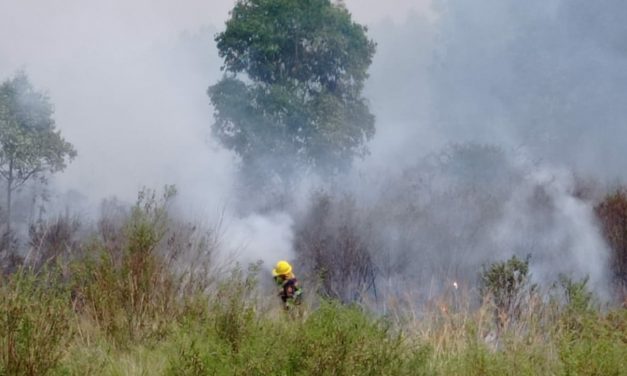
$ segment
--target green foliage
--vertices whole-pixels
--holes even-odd
[[[627,309],[601,310],[587,286],[587,280],[575,281],[560,276],[559,286],[562,299],[545,299],[536,292],[528,299],[519,299],[530,291],[528,261],[515,258],[486,267],[482,274],[482,293],[497,291],[501,303],[513,305],[516,319],[513,324],[498,326],[496,340],[491,336],[496,326],[490,313],[496,304],[489,301],[477,310],[454,312],[444,309],[422,312],[413,323],[404,319],[395,324],[372,315],[362,308],[325,300],[314,310],[304,303],[302,316],[292,317],[276,304],[265,304],[265,299],[275,303],[273,294],[260,288],[256,280],[261,264],[253,264],[247,271],[237,266],[228,273],[205,273],[205,279],[218,279],[218,284],[198,284],[199,288],[188,289],[188,282],[174,273],[168,255],[184,238],[172,242],[174,221],[167,216],[167,205],[174,192],[171,187],[161,196],[150,190],[142,191],[136,204],[117,226],[109,226],[108,241],[95,240],[80,247],[90,252],[90,257],[75,259],[69,268],[62,264],[53,272],[42,267],[37,274],[23,270],[0,279],[0,375],[26,374],[85,375],[363,375],[624,375],[624,360],[627,356]]]
[[[480,290],[482,296],[489,292],[495,295],[496,304],[500,306],[505,305],[514,298],[521,289],[527,283],[529,266],[529,258],[523,260],[519,259],[515,256],[504,262],[496,262],[484,268],[480,276]]]
[[[192,341],[187,347],[181,349],[178,356],[172,359],[166,372],[167,375],[194,376],[215,374],[215,372],[210,372],[209,370],[211,366],[208,361],[197,347],[196,343]]]
[[[374,47],[366,37],[364,27],[352,22],[350,14],[344,7],[325,0],[294,1],[290,0],[240,0],[236,4],[227,23],[227,30],[216,37],[221,57],[225,58],[225,68],[232,72],[246,72],[252,80],[268,83],[281,82],[291,79],[312,84],[317,83],[328,88],[341,85],[343,90],[359,89],[366,76],[363,66],[369,64]]]
[[[448,354],[436,364],[436,374],[445,375],[467,375],[471,376],[490,375],[529,375],[527,376],[557,374],[560,365],[550,359],[550,355],[545,352],[545,348],[536,344],[532,346],[519,346],[513,345],[506,347],[501,351],[495,351],[471,334],[462,350],[457,353]]]
[[[563,281],[564,290],[570,298],[557,315],[544,316],[541,328],[533,328],[539,323],[525,322],[524,332],[506,331],[498,350],[482,338],[481,321],[466,313],[462,326],[448,326],[441,333],[436,326],[429,326],[425,332],[396,327],[369,314],[359,307],[343,305],[335,301],[323,301],[319,308],[298,319],[289,319],[282,311],[270,312],[259,310],[255,296],[255,267],[246,274],[237,267],[218,289],[209,293],[209,303],[198,295],[194,311],[183,309],[189,302],[175,299],[171,305],[158,311],[155,315],[171,320],[170,328],[157,337],[147,336],[114,338],[100,328],[96,318],[73,305],[66,282],[54,274],[19,273],[4,280],[0,287],[2,359],[0,374],[119,375],[123,374],[208,375],[543,375],[623,375],[627,346],[627,311],[623,309],[602,313],[589,304],[584,282]],[[441,347],[440,339],[460,338],[453,346]],[[124,313],[117,296],[112,302]],[[551,306],[541,306],[539,312],[545,312]],[[540,337],[534,338],[534,330],[540,330]],[[76,315],[71,312],[72,305],[79,311]],[[101,296],[112,293],[108,288]],[[121,275],[112,274],[113,281]],[[571,325],[575,318],[579,325]],[[87,299],[84,304],[94,304]]]
[[[44,272],[37,276],[23,269],[12,275],[0,279],[0,375],[44,375],[49,373],[57,367],[62,356],[62,351],[72,335],[69,323],[71,312],[68,304],[69,295],[59,282],[56,273]]]
[[[496,308],[497,319],[501,325],[511,319],[517,319],[524,303],[525,294],[534,289],[534,286],[529,284],[529,256],[524,261],[514,256],[508,260],[503,262],[496,262],[487,267],[484,267],[480,275],[480,291],[482,298],[491,297]]]
[[[343,6],[327,0],[239,0],[236,4],[226,25],[226,30],[216,37],[219,52],[224,61],[225,77],[215,85],[210,87],[208,93],[215,108],[214,133],[224,145],[241,156],[248,173],[259,173],[260,164],[267,163],[271,171],[287,178],[302,163],[319,170],[331,170],[348,165],[354,156],[363,155],[366,151],[364,143],[374,135],[374,118],[361,94],[376,45],[366,37],[366,28],[353,22],[349,13]]]
[[[558,338],[558,348],[560,360],[563,367],[563,374],[568,375],[625,375],[626,371],[624,365],[627,354],[627,311],[623,309],[604,315],[600,315],[592,311],[588,311],[584,313],[577,313],[569,310],[563,318],[563,331]]]
[[[236,351],[223,337],[221,330],[211,331],[189,330],[193,333],[201,333],[184,339],[177,354],[170,359],[168,374],[198,375],[203,374],[232,375],[267,374],[282,375],[379,375],[400,374],[403,370],[405,355],[401,337],[390,332],[389,327],[371,318],[360,309],[343,306],[337,303],[325,302],[322,307],[304,321],[287,320],[277,321],[262,317],[258,317],[249,322],[246,335]]]
[[[324,302],[321,307],[308,318],[302,331],[302,344],[296,353],[295,370],[308,370],[302,374],[317,375],[381,375],[394,373],[400,369],[402,357],[402,337],[391,332],[389,326],[382,322],[374,320],[357,307],[346,307],[333,302]]]
[[[53,107],[47,96],[35,90],[24,73],[18,73],[14,77],[3,82],[0,86],[0,176],[7,182],[7,216],[10,217],[11,192],[33,177],[44,178],[44,173],[53,173],[63,170],[66,166],[67,161],[75,157],[76,153],[72,145],[61,137],[60,131],[55,130],[55,123],[52,117],[53,113]]]
[[[214,301],[212,305],[212,312],[214,319],[214,327],[218,336],[228,343],[232,351],[237,353],[249,334],[255,314],[254,307],[254,300],[247,298],[256,285],[256,269],[250,269],[248,274],[245,278],[238,266],[232,273],[231,277],[225,280],[219,287]]]
[[[625,327],[627,317],[625,309],[601,315],[595,307],[593,294],[587,289],[587,278],[580,281],[575,281],[560,275],[560,285],[567,301],[559,320],[558,350],[564,374],[589,375],[620,375],[625,374],[624,367],[619,364],[627,357],[627,327]]]
[[[567,312],[575,314],[589,314],[594,313],[593,300],[593,296],[592,292],[588,290],[587,285],[588,279],[587,277],[579,281],[574,281],[570,278],[564,275],[559,275],[559,283],[563,290],[565,295]]]
[[[166,232],[168,223],[167,204],[175,193],[174,187],[166,187],[164,194],[160,199],[153,190],[142,190],[128,220],[124,228],[124,241],[121,254],[117,255],[103,248],[103,244],[94,244],[94,251],[98,257],[76,263],[74,268],[75,286],[75,294],[80,297],[83,308],[104,332],[122,344],[128,339],[138,340],[145,336],[159,335],[167,326],[171,314],[178,314],[174,304],[177,294],[175,277],[168,268],[163,256],[157,253],[156,249]]]

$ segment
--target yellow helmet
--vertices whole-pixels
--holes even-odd
[[[291,273],[292,269],[291,265],[286,261],[282,260],[277,262],[276,266],[272,271],[273,276],[284,275]]]

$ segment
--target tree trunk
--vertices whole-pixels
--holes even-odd
[[[13,159],[9,163],[9,171],[7,180],[6,205],[6,235],[9,236],[11,229],[11,205],[12,201],[13,179]]]

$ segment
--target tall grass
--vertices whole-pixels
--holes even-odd
[[[72,295],[63,279],[25,273],[13,275],[2,284],[2,374],[129,375],[467,375],[624,375],[627,355],[627,314],[624,308],[605,312],[596,307],[582,283],[575,282],[559,292],[569,295],[567,300],[545,299],[526,304],[517,320],[504,326],[493,317],[494,303],[487,301],[477,309],[468,309],[466,303],[455,307],[452,301],[441,301],[418,316],[400,321],[375,316],[359,306],[347,306],[334,301],[320,301],[316,308],[303,307],[307,315],[294,316],[282,311],[278,300],[275,310],[267,311],[258,300],[262,292],[255,282],[255,274],[237,269],[214,289],[183,299],[173,299],[168,312],[155,310],[156,323],[169,319],[165,331],[149,320],[150,325],[133,335],[115,335],[88,309],[72,310]],[[117,303],[106,310],[121,320],[119,330],[134,330],[127,318],[127,306]],[[125,275],[112,273],[113,285],[120,285]]]
[[[334,300],[320,300],[310,295],[298,312],[283,312],[279,298],[264,290],[258,279],[271,277],[260,274],[261,264],[217,269],[210,256],[215,245],[210,236],[193,236],[189,227],[177,223],[166,214],[171,191],[162,196],[146,190],[119,226],[106,226],[106,232],[81,245],[84,255],[58,267],[50,263],[30,269],[24,268],[0,279],[0,375],[449,375],[627,375],[627,310],[620,308],[610,310],[598,304],[584,282],[562,278],[553,290],[521,289],[523,282],[500,277],[519,272],[524,263],[502,263],[486,269],[486,293],[482,301],[465,289],[431,300],[419,313],[406,304],[390,304],[385,316],[376,315],[363,306],[342,304]],[[193,251],[205,258],[184,260],[179,256]]]
[[[142,191],[125,225],[119,230],[123,232],[118,238],[120,244],[108,249],[103,242],[94,242],[86,257],[73,263],[73,292],[79,300],[81,311],[100,329],[112,339],[122,344],[129,340],[134,341],[149,336],[157,336],[167,329],[167,325],[179,312],[180,307],[176,304],[178,284],[175,276],[168,268],[165,257],[158,253],[158,246],[167,233],[168,225],[166,206],[174,191],[167,190],[160,199],[152,191]]]
[[[25,270],[19,270],[13,275],[0,279],[0,375],[43,375],[57,366],[63,354],[62,349],[72,339],[74,329],[69,326],[70,317],[69,292],[59,280],[57,273],[45,271],[37,275]]]

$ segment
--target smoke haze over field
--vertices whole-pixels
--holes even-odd
[[[476,252],[525,253],[524,241],[517,232],[537,235],[538,257],[553,265],[549,249],[559,248],[559,254],[570,256],[574,264],[563,268],[591,274],[595,283],[603,281],[605,246],[598,235],[589,205],[574,198],[571,170],[607,181],[626,178],[627,106],[623,103],[627,95],[627,22],[627,3],[617,0],[599,2],[555,0],[422,1],[398,0],[392,1],[354,0],[344,1],[358,22],[365,22],[378,46],[365,91],[377,120],[377,133],[371,144],[371,155],[356,165],[360,179],[380,179],[382,171],[399,176],[451,142],[470,142],[497,145],[507,154],[506,170],[527,176],[511,195],[502,197],[503,210],[494,216],[495,227],[474,244]],[[231,204],[237,158],[217,144],[208,134],[213,112],[205,92],[222,75],[213,36],[222,29],[233,1],[77,1],[0,0],[0,79],[4,79],[23,67],[37,88],[46,89],[55,105],[57,125],[66,139],[74,144],[79,154],[67,170],[52,180],[57,191],[77,190],[87,197],[91,205],[113,194],[130,201],[141,186],[177,185],[183,206],[200,216]],[[292,218],[283,212],[265,217],[255,213],[231,226],[232,249],[245,245],[251,257],[260,257],[269,262],[290,251]],[[425,209],[433,227],[451,249],[457,244],[449,238],[456,226],[469,226],[477,219],[471,211],[457,222],[452,221],[459,205],[438,198],[442,216],[438,218],[434,209]],[[448,189],[449,179],[465,179],[471,175],[485,180],[485,162],[436,173],[445,183],[420,183],[436,191]],[[539,214],[527,201],[537,189],[546,190],[553,209]],[[391,250],[405,248],[395,230],[427,235],[411,227],[384,232]],[[424,241],[434,249],[410,248],[417,253],[438,251],[441,239]],[[518,151],[526,156],[523,169],[515,164]],[[381,192],[369,189],[361,195],[374,200]],[[540,263],[535,268],[540,275],[552,273]],[[420,199],[423,195],[412,192],[406,199]],[[415,234],[403,241],[422,242]],[[547,226],[538,228],[539,218],[545,218]],[[358,178],[355,190],[365,191]]]
[[[92,3],[68,1],[42,7],[41,2],[21,2],[13,6],[16,12],[4,12],[4,16],[21,22],[3,22],[0,68],[6,77],[16,69],[25,68],[37,87],[46,88],[55,106],[57,123],[66,138],[75,144],[80,153],[78,159],[56,180],[61,189],[75,189],[96,200],[114,194],[130,200],[142,185],[153,187],[175,182],[193,200],[204,205],[204,200],[215,200],[210,206],[222,201],[229,186],[232,157],[207,141],[211,112],[204,92],[208,84],[220,76],[217,52],[211,46],[214,29],[205,28],[181,35],[186,19],[173,14],[171,25],[167,11],[146,2]]]
[[[623,177],[625,108],[620,101],[627,93],[627,76],[622,68],[627,54],[623,41],[627,33],[620,16],[627,10],[620,0],[593,4],[563,1],[499,2],[481,3],[438,1],[434,3],[396,0],[393,4],[346,2],[357,21],[367,22],[378,47],[366,91],[378,121],[371,162],[380,161],[382,156],[399,159],[391,150],[403,150],[403,160],[411,149],[413,158],[426,154],[425,148],[435,149],[451,141],[478,141],[532,149],[540,158],[607,178]],[[102,194],[128,194],[140,185],[182,180],[194,181],[201,170],[215,182],[228,180],[231,167],[227,154],[204,146],[212,114],[204,90],[220,76],[220,63],[212,38],[227,17],[232,1],[192,1],[183,6],[168,1],[98,2],[61,1],[54,4],[30,0],[15,2],[4,0],[0,26],[0,69],[5,77],[24,67],[38,87],[48,90],[57,109],[56,119],[61,130],[77,146],[81,156],[60,179],[66,185]],[[195,171],[182,178],[169,176],[176,168],[183,164]]]

